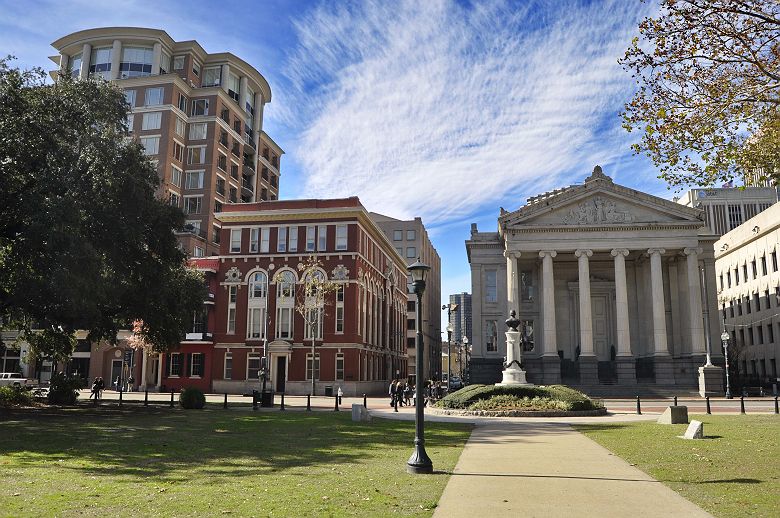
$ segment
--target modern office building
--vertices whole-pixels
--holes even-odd
[[[775,205],[747,220],[740,226],[722,236],[715,244],[715,254],[718,289],[718,303],[723,325],[730,336],[730,360],[732,371],[739,374],[734,381],[740,385],[748,386],[767,385],[778,381],[778,363],[780,356],[780,272],[778,255],[780,251],[780,203]]]
[[[679,198],[674,200],[685,206],[703,210],[706,224],[710,232],[716,235],[721,236],[733,230],[756,215],[767,209],[778,201],[778,194],[777,189],[770,187],[745,186],[740,188],[730,187],[692,189]]]
[[[127,123],[130,131],[144,147],[146,152],[157,164],[161,180],[160,195],[185,212],[187,221],[179,236],[183,247],[193,257],[218,254],[221,223],[214,217],[226,204],[277,199],[279,194],[280,161],[283,151],[263,130],[264,107],[271,99],[271,88],[260,72],[240,58],[229,52],[209,54],[195,41],[174,41],[164,30],[126,27],[108,27],[84,30],[67,35],[52,43],[59,53],[49,58],[58,66],[51,74],[55,81],[62,73],[81,78],[97,77],[116,82],[124,91],[131,110]]]
[[[472,340],[471,318],[472,310],[471,294],[463,292],[458,294],[450,294],[449,299],[450,307],[457,306],[450,314],[450,322],[453,326],[452,341],[462,343],[464,337],[468,337],[469,342]]]
[[[442,344],[441,329],[441,260],[430,239],[420,217],[410,220],[400,220],[377,213],[371,213],[372,218],[392,243],[396,251],[406,259],[407,265],[414,263],[418,259],[431,267],[423,298],[423,314],[422,331],[425,348],[424,369],[425,377],[431,379],[441,379],[442,369],[441,364]],[[417,367],[418,363],[415,344],[416,334],[416,296],[408,285],[408,297],[406,337],[409,360],[409,373],[415,375],[419,372]]]
[[[201,312],[193,316],[193,326],[180,346],[161,357],[145,356],[147,365],[134,367],[135,377],[143,384],[170,390],[193,386],[209,392],[244,393],[259,388],[262,365],[267,364],[269,388],[289,394],[309,394],[313,374],[319,395],[340,387],[346,395],[385,394],[390,378],[406,377],[406,263],[356,198],[320,200],[295,200],[225,205],[219,216],[222,223],[220,256],[192,259],[192,265],[205,273],[210,293]],[[309,326],[295,306],[301,304],[303,286],[302,267],[312,256],[322,265],[321,276],[339,286],[327,299],[317,325]],[[315,354],[312,358],[312,338],[315,343]]]

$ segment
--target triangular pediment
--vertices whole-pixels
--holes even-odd
[[[704,225],[702,212],[667,200],[618,185],[607,179],[596,179],[552,193],[548,196],[542,195],[530,199],[528,204],[513,212],[504,212],[500,218],[503,228],[521,226],[563,227],[578,226],[584,227],[618,225],[667,225],[671,224]]]

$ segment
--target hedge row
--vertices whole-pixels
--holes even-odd
[[[471,385],[445,396],[437,405],[443,408],[460,409],[467,409],[479,401],[488,400],[497,396],[512,396],[517,398],[538,399],[560,401],[567,410],[593,410],[601,407],[600,403],[594,402],[585,394],[569,387],[560,385],[542,386],[517,386],[483,385]]]

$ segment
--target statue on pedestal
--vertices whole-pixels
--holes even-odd
[[[522,354],[521,332],[517,329],[521,322],[516,316],[515,310],[511,310],[510,317],[505,322],[509,329],[505,334],[507,347],[507,355],[505,359],[502,382],[497,385],[531,385],[526,380],[526,372],[521,368]]]

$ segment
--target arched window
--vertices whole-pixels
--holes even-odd
[[[292,272],[288,271],[281,272],[277,281],[277,298],[291,298],[294,296],[295,282],[295,278]]]
[[[247,339],[264,339],[266,333],[267,291],[268,277],[263,271],[250,274],[248,285],[248,300],[247,309],[248,313],[247,322]]]
[[[295,289],[296,279],[294,273],[288,270],[283,270],[275,278],[277,283],[276,300],[276,338],[281,339],[293,339],[293,315],[295,303]]]
[[[265,273],[261,272],[257,272],[252,274],[251,274],[249,282],[249,298],[265,298],[267,291],[267,277]]]

